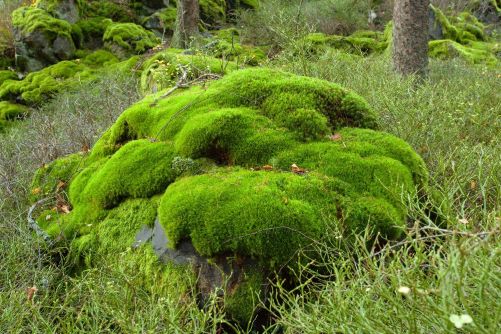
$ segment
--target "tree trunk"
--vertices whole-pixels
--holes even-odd
[[[393,15],[394,24],[393,39],[393,61],[394,69],[400,74],[405,75],[416,74],[422,78],[427,75],[428,57],[428,49],[429,27],[428,20],[430,0],[396,0]]]
[[[176,26],[171,46],[184,49],[189,47],[192,38],[199,34],[198,26],[200,17],[199,10],[199,4],[198,0],[177,0],[177,13]]]

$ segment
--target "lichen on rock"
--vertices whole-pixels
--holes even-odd
[[[368,232],[375,238],[389,240],[401,238],[406,226],[407,210],[401,198],[419,190],[426,191],[427,171],[422,160],[407,143],[389,134],[377,132],[377,116],[361,97],[333,83],[274,70],[254,68],[232,72],[221,79],[206,85],[178,90],[166,97],[164,91],[149,95],[123,113],[89,153],[55,162],[37,174],[37,188],[56,191],[53,183],[45,188],[39,181],[63,178],[68,185],[70,214],[61,215],[58,222],[42,220],[43,228],[52,238],[62,237],[70,242],[70,255],[79,269],[97,265],[96,256],[112,256],[137,244],[134,235],[148,235],[148,228],[163,227],[165,248],[192,251],[197,263],[174,266],[167,259],[168,274],[178,278],[181,270],[195,277],[201,272],[211,277],[191,284],[204,298],[226,281],[225,308],[230,318],[245,324],[255,312],[257,296],[264,297],[267,277],[297,263],[299,252],[333,231],[340,233],[348,242],[357,234]],[[136,259],[153,250],[150,245],[140,242],[138,248],[129,252]],[[157,265],[154,270],[161,271],[163,266]]]

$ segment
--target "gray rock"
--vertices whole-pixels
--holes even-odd
[[[431,40],[440,40],[444,38],[443,31],[443,29],[441,23],[437,20],[435,12],[430,8],[429,11],[429,35]]]
[[[221,296],[229,289],[235,292],[241,282],[245,281],[245,272],[257,265],[256,262],[250,259],[237,259],[233,256],[229,257],[221,256],[209,259],[199,254],[193,246],[191,242],[187,240],[183,241],[174,249],[168,247],[169,242],[164,229],[157,218],[154,223],[153,227],[145,226],[137,233],[133,247],[134,249],[150,242],[155,253],[163,263],[173,263],[182,265],[191,264],[193,269],[198,277],[197,284],[198,298],[198,302],[201,307],[206,304],[212,294],[216,293]],[[263,291],[267,288],[263,286]]]
[[[56,1],[52,0],[39,0],[36,5],[37,8],[40,8],[45,10],[58,19],[65,20],[73,24],[79,20],[79,10],[78,6],[77,1],[73,0],[60,0]]]

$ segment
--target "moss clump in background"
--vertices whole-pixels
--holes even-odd
[[[406,143],[390,135],[372,130],[377,127],[375,114],[363,99],[337,85],[324,81],[267,69],[248,69],[234,72],[206,87],[194,87],[165,98],[161,92],[149,96],[124,112],[98,142],[91,152],[81,157],[77,172],[68,179],[70,213],[62,217],[63,223],[43,223],[45,229],[53,238],[63,234],[70,241],[75,263],[86,266],[96,265],[92,262],[94,252],[105,253],[130,247],[134,234],[143,225],[152,225],[157,216],[166,233],[169,247],[175,248],[183,241],[190,241],[197,253],[210,259],[234,257],[253,260],[263,274],[257,278],[245,266],[246,278],[226,296],[229,316],[242,321],[250,320],[254,307],[235,307],[253,305],[253,299],[268,275],[285,266],[313,239],[321,239],[327,230],[339,230],[348,239],[367,230],[386,239],[399,239],[406,225],[407,210],[401,201],[401,194],[413,195],[418,188],[426,189],[427,173],[422,160]],[[57,175],[74,169],[73,157],[69,163],[55,163],[37,175],[37,188],[43,188],[39,181],[45,179],[58,179]],[[148,212],[147,216],[127,210],[129,203],[140,203]],[[192,161],[198,168],[179,168],[179,161]],[[127,212],[128,220],[112,220],[117,212]],[[122,228],[126,231],[123,238],[116,239]],[[270,165],[264,170],[258,170],[265,164]]]
[[[160,41],[153,33],[134,23],[111,23],[106,29],[103,38],[105,45],[116,53],[120,50],[125,54],[135,54],[142,53],[151,48],[157,45]]]

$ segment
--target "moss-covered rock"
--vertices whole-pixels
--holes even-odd
[[[311,45],[311,51],[315,53],[328,47],[343,50],[343,51],[360,55],[366,55],[383,52],[388,46],[388,42],[383,33],[374,31],[359,31],[350,36],[328,35],[321,33],[315,33],[309,34],[306,38],[306,42]]]
[[[92,259],[97,255],[112,256],[131,247],[135,234],[147,237],[149,229],[162,229],[161,247],[168,253],[190,249],[197,265],[180,267],[195,275],[199,271],[210,276],[217,272],[217,282],[200,280],[196,288],[200,291],[213,290],[224,281],[224,274],[231,278],[224,297],[227,315],[245,324],[254,313],[258,294],[262,297],[267,277],[279,269],[298,262],[297,251],[326,236],[327,231],[337,231],[349,242],[353,236],[367,230],[384,239],[400,239],[406,225],[407,211],[402,199],[427,185],[427,171],[421,158],[403,141],[391,135],[376,131],[377,121],[375,114],[361,97],[333,83],[268,69],[248,69],[233,72],[211,84],[177,91],[165,98],[164,91],[153,94],[126,110],[97,143],[89,155],[80,158],[76,173],[68,180],[70,213],[62,216],[63,223],[43,221],[43,228],[53,237],[63,234],[70,241],[71,255],[81,268],[98,264]],[[76,168],[72,157],[66,162],[59,160],[64,166],[48,167],[37,175],[37,180],[52,180],[46,188],[37,181],[37,189],[54,189],[54,181]],[[130,254],[143,254],[144,246]],[[173,257],[166,261],[171,267]]]
[[[499,65],[499,59],[494,55],[501,51],[501,45],[478,42],[471,43],[468,45],[463,45],[452,40],[447,39],[445,40],[440,40],[430,41],[429,46],[430,48],[429,53],[431,57],[439,59],[445,59],[460,58],[471,64],[483,64],[493,66]]]
[[[143,53],[149,49],[159,44],[160,40],[153,33],[134,23],[110,23],[107,27],[104,33],[103,38],[106,47],[116,54],[122,55],[124,57],[136,54]]]
[[[30,7],[20,7],[12,13],[12,21],[14,29],[14,33],[16,49],[16,63],[21,69],[29,72],[39,70],[44,67],[62,60],[67,60],[71,58],[75,51],[75,46],[72,39],[72,27],[69,22],[55,18],[46,11],[40,8]]]
[[[35,7],[45,10],[55,18],[67,21],[72,24],[78,21],[80,12],[79,7],[79,0],[37,0],[33,3]]]
[[[18,100],[30,105],[40,104],[45,99],[58,92],[63,89],[70,89],[73,85],[77,85],[80,81],[94,78],[96,74],[103,65],[109,65],[118,62],[117,57],[107,51],[99,50],[81,60],[69,61],[62,61],[54,65],[45,68],[39,71],[30,73],[22,80],[5,80],[0,86],[0,100]]]

